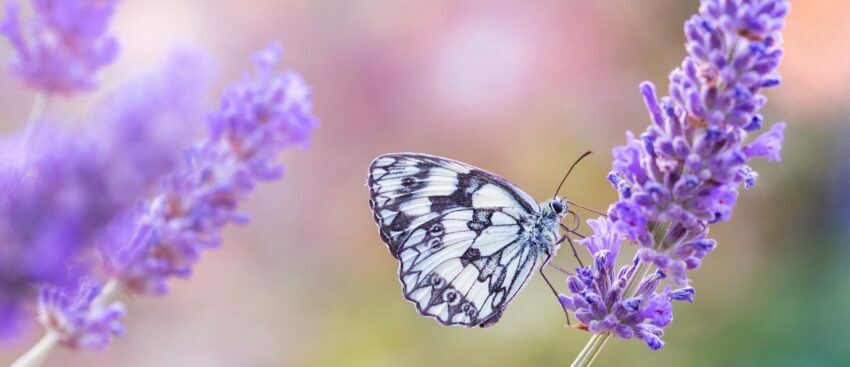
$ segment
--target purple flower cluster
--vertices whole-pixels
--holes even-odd
[[[58,334],[59,342],[68,347],[77,349],[102,350],[109,346],[112,337],[123,335],[124,329],[120,321],[126,313],[124,306],[117,302],[106,305],[101,305],[98,299],[103,289],[95,282],[88,280],[82,280],[75,290],[70,291],[66,289],[54,287],[46,287],[42,289],[39,298],[39,322],[52,332]]]
[[[14,336],[22,321],[28,320],[25,310],[34,300],[40,285],[70,289],[75,286],[78,278],[89,270],[96,260],[92,245],[118,214],[125,211],[153,188],[160,178],[179,165],[181,151],[191,140],[192,122],[200,119],[201,91],[206,84],[202,58],[181,51],[171,58],[155,76],[138,78],[110,95],[97,108],[89,128],[81,134],[72,134],[59,130],[55,124],[46,123],[30,142],[28,164],[22,168],[20,157],[20,136],[0,140],[0,289],[0,336]]]
[[[658,99],[653,85],[646,81],[640,87],[653,123],[638,139],[629,132],[626,145],[614,149],[613,171],[608,177],[620,194],[620,200],[609,209],[609,215],[618,228],[643,247],[641,260],[653,262],[677,283],[687,283],[685,271],[699,267],[703,257],[715,247],[715,242],[706,238],[709,224],[729,220],[738,195],[738,187],[742,182],[747,187],[754,185],[757,175],[747,164],[750,159],[760,157],[778,161],[786,124],[778,123],[765,133],[747,143],[748,134],[761,129],[763,118],[758,112],[767,99],[759,93],[761,89],[778,85],[779,78],[775,71],[782,54],[780,33],[788,10],[788,1],[730,0],[704,0],[699,12],[684,24],[689,56],[670,76],[670,97]],[[650,232],[665,229],[666,233],[656,239]]]
[[[73,94],[77,92],[90,90],[95,87],[95,74],[99,69],[113,61],[118,53],[118,44],[115,38],[106,34],[110,19],[118,0],[31,0],[34,17],[22,24],[20,18],[20,5],[14,1],[9,2],[6,8],[6,15],[0,24],[0,32],[10,41],[16,52],[16,57],[10,64],[11,72],[21,78],[27,85],[50,94]]]
[[[32,124],[38,128],[0,141],[0,337],[16,335],[21,324],[29,319],[26,311],[38,299],[40,323],[64,345],[73,348],[102,349],[123,332],[120,321],[125,312],[120,304],[105,305],[107,298],[91,275],[104,273],[94,266],[102,259],[111,283],[138,294],[165,294],[169,277],[188,276],[203,250],[220,244],[220,228],[229,223],[244,223],[248,218],[236,211],[238,202],[251,192],[257,183],[277,179],[283,173],[275,158],[285,148],[306,143],[318,123],[312,112],[310,89],[297,73],[274,71],[281,54],[280,46],[273,46],[255,55],[256,72],[226,91],[220,107],[208,117],[208,138],[184,151],[194,138],[195,121],[201,121],[202,94],[208,85],[205,60],[196,53],[183,51],[173,54],[164,67],[155,74],[138,79],[108,97],[95,109],[82,134],[72,135],[49,123]],[[67,96],[96,88],[95,74],[118,55],[118,42],[106,31],[118,0],[31,0],[32,17],[23,21],[18,1],[8,1],[0,29],[15,51],[9,70],[31,87],[47,94]]]
[[[103,173],[93,159],[98,151],[90,144],[73,140],[65,134],[43,131],[33,142],[32,157],[26,169],[14,164],[19,145],[16,139],[9,139],[0,143],[3,151],[0,157],[8,165],[0,168],[3,189],[0,193],[0,283],[0,329],[5,335],[13,336],[19,328],[23,311],[35,296],[40,285],[71,286],[86,266],[85,248],[87,243],[93,240],[98,229],[107,224],[111,215],[108,203],[99,200],[98,186],[102,181]]]
[[[577,269],[576,275],[568,277],[567,283],[572,296],[559,295],[562,306],[567,310],[573,312],[578,320],[584,324],[590,332],[598,334],[608,332],[623,338],[641,338],[654,350],[663,347],[663,329],[672,321],[672,300],[693,302],[693,289],[688,287],[671,291],[669,285],[661,292],[657,291],[661,282],[667,276],[659,271],[642,279],[633,294],[626,295],[627,282],[634,274],[635,266],[624,266],[615,274],[615,264],[621,244],[625,239],[605,217],[594,220],[587,220],[589,225],[596,233],[582,241],[594,259],[593,265]]]
[[[186,154],[186,167],[168,176],[155,197],[144,203],[138,212],[113,230],[101,246],[107,258],[110,274],[121,281],[125,289],[139,294],[162,295],[168,291],[167,281],[172,277],[188,277],[203,250],[219,246],[221,228],[228,223],[244,223],[248,218],[237,211],[237,206],[254,188],[258,182],[278,179],[283,169],[276,162],[277,155],[284,149],[297,144],[305,144],[318,121],[311,113],[312,107],[310,90],[301,77],[293,72],[275,72],[275,67],[280,57],[280,47],[273,46],[255,55],[255,73],[230,87],[223,97],[220,108],[211,115],[209,121],[209,138],[193,146]]]
[[[785,126],[778,122],[766,132],[748,142],[748,135],[762,128],[763,118],[758,112],[767,100],[759,90],[778,85],[780,80],[775,71],[782,55],[780,33],[789,7],[787,0],[702,0],[699,13],[685,23],[688,55],[680,67],[670,74],[670,97],[657,98],[654,85],[645,81],[640,88],[653,124],[638,138],[629,131],[626,145],[613,149],[614,161],[608,178],[619,193],[620,199],[609,207],[608,218],[588,221],[595,234],[582,241],[595,259],[593,266],[580,269],[567,280],[572,296],[560,296],[563,306],[574,314],[592,333],[611,333],[622,338],[640,337],[654,350],[663,346],[663,330],[672,320],[671,300],[692,301],[694,290],[688,286],[671,292],[669,286],[659,292],[660,281],[666,277],[676,285],[688,285],[686,271],[699,267],[704,257],[716,247],[716,241],[707,238],[709,225],[730,219],[740,184],[748,188],[754,185],[758,174],[747,164],[751,158],[765,157],[778,162]],[[632,265],[622,268],[615,276],[614,269],[620,242],[627,238],[641,247]],[[653,265],[658,270],[629,289],[628,284],[637,282],[639,265]]]

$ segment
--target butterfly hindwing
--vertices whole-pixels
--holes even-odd
[[[442,325],[489,326],[499,318],[504,309],[526,282],[538,258],[535,248],[522,245],[518,233],[521,229],[519,222],[498,209],[458,209],[438,217],[417,228],[402,246],[399,258],[401,265],[399,273],[405,297],[415,303],[420,313],[436,318]],[[503,221],[500,225],[482,220],[488,217]]]
[[[377,158],[370,167],[369,184],[371,196],[370,203],[383,240],[400,263],[399,275],[406,298],[416,304],[418,311],[447,325],[488,326],[496,322],[505,308],[525,284],[536,264],[540,254],[536,247],[527,245],[527,221],[538,209],[537,204],[526,194],[505,180],[477,168],[443,158],[417,154],[389,154]]]

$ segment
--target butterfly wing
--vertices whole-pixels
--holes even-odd
[[[538,204],[528,195],[506,180],[482,170],[450,159],[420,154],[400,153],[380,156],[371,164],[368,184],[371,196],[370,204],[382,238],[391,252],[400,262],[399,274],[405,297],[416,304],[418,311],[446,325],[489,326],[497,321],[506,307],[526,283],[539,258],[539,248],[527,245],[529,220],[539,211]]]

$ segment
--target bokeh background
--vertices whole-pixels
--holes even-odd
[[[215,69],[209,107],[227,82],[239,77],[253,51],[276,39],[285,45],[285,65],[301,72],[314,88],[316,112],[323,122],[310,148],[286,154],[287,175],[283,180],[260,188],[243,209],[254,217],[250,226],[227,228],[224,248],[206,254],[191,281],[178,281],[167,298],[125,298],[130,310],[126,335],[103,354],[59,350],[45,366],[567,366],[590,336],[564,327],[561,310],[541,279],[535,277],[496,326],[486,330],[443,327],[421,316],[401,296],[395,262],[380,241],[367,204],[366,168],[375,155],[393,151],[420,151],[456,158],[503,175],[539,199],[551,194],[567,165],[586,149],[596,152],[569,180],[565,192],[572,200],[603,210],[616,196],[605,180],[613,147],[623,142],[626,130],[642,131],[649,122],[636,85],[650,79],[666,91],[666,75],[684,57],[682,22],[699,7],[697,0],[516,2],[497,1],[295,1],[123,0],[112,25],[123,49],[119,60],[103,72],[101,91],[51,104],[50,118],[81,122],[101,94],[158,65],[173,46],[192,45],[209,53]],[[794,1],[787,25],[781,87],[767,91],[766,122],[789,121],[782,164],[755,163],[761,175],[757,187],[743,193],[732,221],[712,227],[720,246],[692,276],[698,302],[677,305],[664,350],[651,353],[641,341],[611,340],[598,360],[598,365],[665,366],[850,366],[850,52],[850,2],[842,0]],[[22,126],[34,96],[5,73],[0,74],[0,130],[8,135]],[[0,346],[0,364],[7,364],[39,337],[35,330],[17,342]],[[555,262],[571,268],[575,261],[564,251]],[[11,47],[1,43],[0,60],[8,60]]]

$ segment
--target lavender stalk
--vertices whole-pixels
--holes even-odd
[[[30,149],[33,134],[38,131],[46,113],[50,100],[50,96],[42,93],[36,93],[30,113],[27,121],[27,125],[24,132],[24,136],[21,143],[20,151],[22,152],[23,156],[21,160],[23,167],[26,167],[29,159],[29,147]]]
[[[99,247],[105,258],[108,272],[129,292],[146,295],[165,295],[168,291],[168,281],[174,277],[189,277],[202,252],[220,245],[220,231],[227,223],[244,224],[249,218],[237,211],[239,203],[253,191],[258,183],[276,180],[282,176],[282,167],[275,160],[282,150],[307,143],[318,122],[313,115],[310,89],[300,76],[293,72],[276,72],[275,67],[280,57],[280,46],[273,46],[256,54],[254,74],[231,86],[223,97],[220,108],[212,113],[209,119],[209,137],[190,148],[186,153],[186,166],[165,178],[157,195],[142,204],[139,210],[122,225],[116,226]]]
[[[672,321],[671,301],[693,301],[694,290],[690,287],[687,272],[698,268],[707,254],[716,247],[716,241],[708,238],[709,226],[730,219],[741,186],[752,188],[759,176],[747,163],[753,158],[765,157],[772,161],[779,161],[785,123],[778,123],[756,138],[748,140],[748,135],[762,129],[763,119],[758,112],[767,100],[759,90],[779,85],[780,79],[775,70],[782,55],[780,34],[788,8],[787,0],[702,0],[699,13],[685,23],[688,55],[681,66],[670,74],[670,97],[657,98],[655,86],[646,81],[639,86],[653,124],[638,138],[629,131],[626,145],[614,149],[613,171],[608,177],[621,198],[608,209],[608,217],[588,221],[595,234],[582,241],[595,260],[594,265],[579,269],[568,281],[571,296],[561,295],[562,305],[580,320],[580,326],[595,335],[575,360],[572,366],[589,366],[611,336],[643,339],[652,350],[663,347],[663,331]],[[638,256],[614,276],[613,268],[621,242],[626,240],[639,246]],[[672,283],[660,288],[663,279]]]

